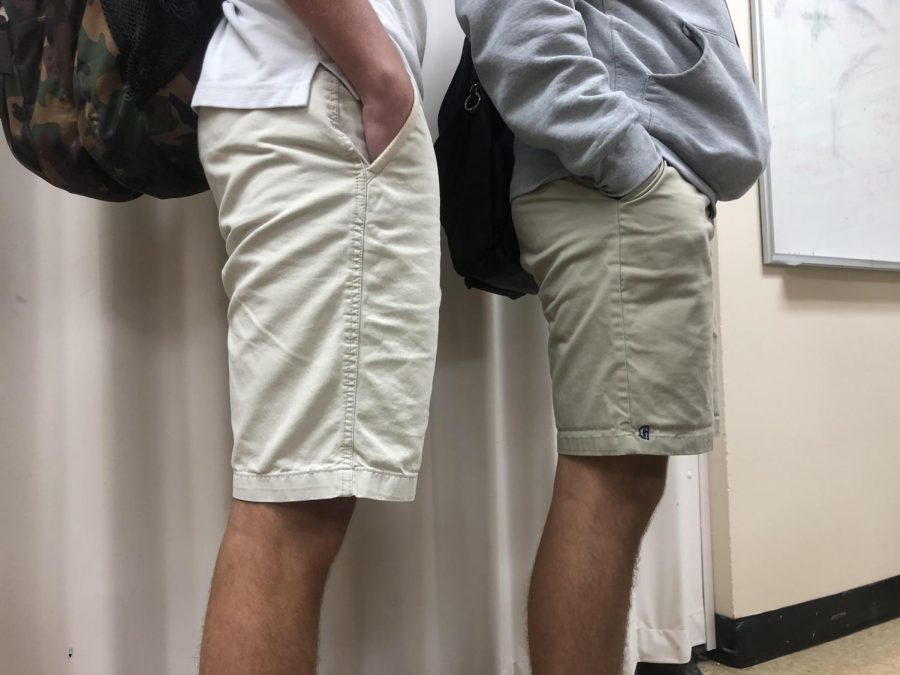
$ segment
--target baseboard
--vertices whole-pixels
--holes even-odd
[[[685,664],[663,664],[639,663],[635,671],[635,675],[701,675],[699,668],[693,661]]]
[[[693,647],[690,662],[683,664],[661,664],[642,662],[638,663],[634,675],[702,675],[697,665],[698,660],[704,660],[703,654],[706,652],[706,643]]]
[[[839,638],[883,622],[900,617],[900,575],[886,580],[830,596],[747,617],[733,618],[716,615],[717,649],[707,653],[706,657],[732,667],[744,668]]]

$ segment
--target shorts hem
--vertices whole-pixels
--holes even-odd
[[[709,428],[690,433],[666,435],[658,434],[648,440],[627,433],[615,434],[607,432],[559,432],[557,438],[558,453],[567,455],[595,456],[653,455],[658,456],[696,455],[708,453],[713,449],[714,439],[714,430]]]
[[[233,477],[233,498],[253,502],[283,502],[304,501],[351,497],[363,498],[382,501],[405,502],[414,501],[418,475],[396,474],[360,467],[318,471],[264,474],[235,473]]]

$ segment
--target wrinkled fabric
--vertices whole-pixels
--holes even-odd
[[[538,280],[540,299],[549,328],[549,354],[559,453],[589,455],[693,455],[711,450],[714,436],[714,330],[711,246],[715,226],[708,217],[709,199],[663,163],[646,182],[618,201],[572,180],[556,181],[513,201],[513,215],[522,253],[522,265]]]
[[[319,68],[308,107],[252,110],[201,108],[200,149],[219,211],[219,223],[228,258],[221,274],[229,301],[229,367],[233,431],[234,497],[251,501],[289,501],[352,496],[404,502],[414,498],[428,415],[437,344],[440,242],[437,172],[424,112],[418,100],[402,130],[382,155],[370,163],[366,155],[360,104],[332,72]]]

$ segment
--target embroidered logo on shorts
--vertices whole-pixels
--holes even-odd
[[[645,425],[639,428],[638,431],[639,436],[642,440],[649,441],[650,439],[650,426]]]

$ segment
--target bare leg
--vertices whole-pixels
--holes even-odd
[[[552,501],[535,564],[529,598],[529,642],[534,675],[619,675],[622,663],[634,569],[641,539],[664,490],[667,461],[665,457],[634,456],[620,457],[580,457],[560,455]]]
[[[316,669],[320,606],[329,569],[340,547],[355,505],[353,498],[291,503],[255,503],[234,500],[214,573],[200,656],[200,675],[315,675]]]

